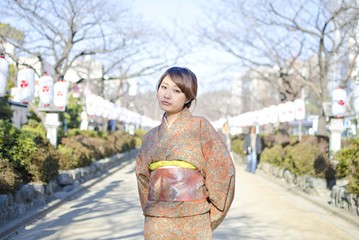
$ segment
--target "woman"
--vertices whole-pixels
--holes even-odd
[[[223,220],[229,209],[234,197],[235,177],[235,169],[228,150],[211,124],[204,117],[193,117],[189,111],[192,101],[196,99],[197,89],[197,79],[194,73],[187,68],[173,67],[166,70],[159,80],[157,87],[157,96],[160,108],[165,112],[161,124],[148,132],[144,137],[143,142],[136,161],[136,174],[138,182],[139,197],[145,218],[145,226],[144,233],[145,239],[212,239],[212,233]]]

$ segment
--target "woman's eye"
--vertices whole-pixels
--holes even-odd
[[[162,84],[161,89],[166,89],[166,86],[163,86]]]
[[[179,93],[181,93],[181,91],[177,89],[175,89],[174,92]]]

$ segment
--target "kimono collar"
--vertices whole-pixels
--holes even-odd
[[[171,126],[171,129],[175,129],[182,126],[184,124],[189,120],[192,116],[188,108],[186,106],[180,113],[177,118],[173,123]],[[167,119],[165,119],[166,117],[164,112],[162,119],[162,122],[160,126],[160,132],[162,132],[168,129],[168,126]]]

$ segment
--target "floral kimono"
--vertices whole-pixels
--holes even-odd
[[[211,232],[217,228],[226,215],[234,198],[235,178],[235,169],[230,155],[225,145],[216,131],[205,118],[192,116],[188,108],[184,109],[169,129],[163,117],[161,124],[148,132],[145,136],[136,161],[136,172],[140,202],[145,216],[145,239],[211,239]],[[184,188],[178,190],[181,184],[167,188],[162,184],[150,183],[157,180],[162,171],[173,171],[160,168],[153,170],[149,169],[153,165],[161,165],[163,161],[175,165],[194,166],[192,171],[182,170],[191,173],[191,181],[196,181],[189,188],[195,186],[195,193],[181,194]],[[162,195],[172,197],[172,201],[160,200]],[[172,193],[167,193],[164,189],[171,189]],[[170,233],[168,229],[174,229]],[[151,234],[157,237],[151,238]]]

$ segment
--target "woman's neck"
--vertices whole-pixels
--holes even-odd
[[[167,112],[165,116],[168,127],[172,126],[172,125],[176,120],[180,113],[181,112],[176,113],[168,114]]]

